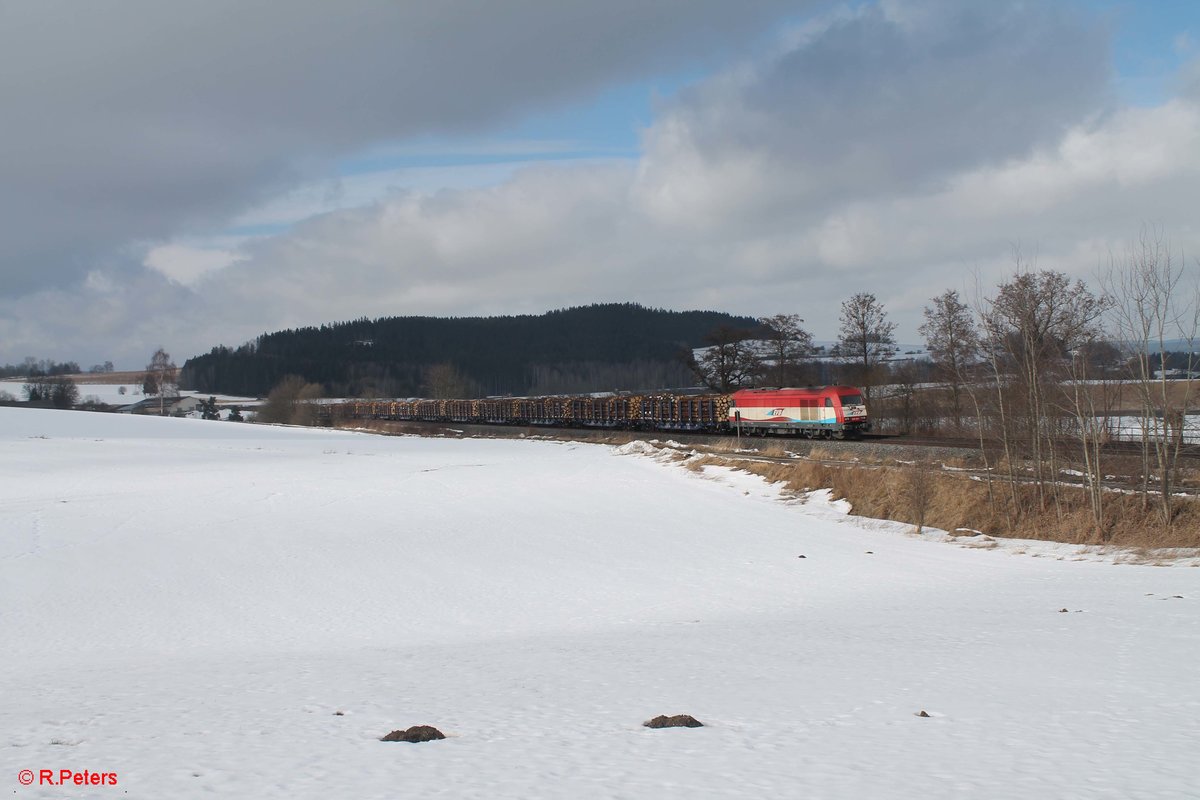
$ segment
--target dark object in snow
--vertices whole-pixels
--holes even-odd
[[[798,558],[803,559],[807,558],[806,557],[805,555],[799,555]]]
[[[1069,610],[1066,608],[1062,608],[1059,613],[1068,613]]]
[[[931,716],[925,710],[921,710],[920,712],[915,715],[916,716],[923,718],[930,718]]]
[[[383,737],[380,741],[389,742],[404,742],[417,743],[438,740],[446,738],[439,730],[431,726],[421,725],[411,727],[406,730],[395,730]]]
[[[344,712],[339,710],[334,712],[334,715],[339,716],[344,716]]]
[[[873,551],[865,551],[867,555],[868,554],[874,554]]]
[[[661,715],[656,717],[643,723],[644,727],[653,728],[689,727],[687,728],[703,727],[703,724],[690,715],[684,714],[669,716]]]

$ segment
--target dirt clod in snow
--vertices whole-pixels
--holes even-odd
[[[1069,613],[1069,611],[1067,608],[1064,608],[1060,609],[1059,613]]]
[[[807,558],[806,557],[805,555],[799,555],[798,558],[803,559]]]
[[[679,715],[669,716],[661,715],[654,718],[643,723],[644,727],[653,728],[687,727],[691,728],[700,727],[704,725],[689,714],[680,714]]]
[[[920,712],[915,715],[916,716],[924,718],[930,718],[931,716],[925,710],[921,710]]]
[[[446,738],[444,734],[434,727],[426,725],[418,725],[405,730],[395,730],[383,737],[380,741],[389,742],[404,742],[417,743],[438,740]]]

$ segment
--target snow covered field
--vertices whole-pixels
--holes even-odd
[[[1143,425],[1150,431],[1150,437],[1162,435],[1163,425],[1162,420],[1145,421],[1141,418],[1129,416],[1121,416],[1109,419],[1109,424],[1114,432],[1116,438],[1129,441],[1141,441],[1144,432]],[[1200,415],[1189,414],[1184,416],[1183,427],[1183,440],[1188,443],[1200,443]]]
[[[806,504],[784,501],[754,478],[720,473],[705,476],[602,446],[504,440],[428,440],[173,419],[0,408],[0,783],[17,798],[118,797],[390,798],[397,797],[1179,798],[1200,796],[1200,679],[1200,568],[1121,565],[1072,557],[1050,545],[975,549],[906,533],[906,526],[855,519],[819,494]],[[22,786],[24,770],[115,773],[117,786]],[[387,731],[419,724],[437,725],[450,738],[420,745],[378,742]],[[696,715],[705,728],[650,730],[640,724],[655,715]]]
[[[81,401],[90,400],[108,405],[119,406],[135,403],[146,398],[143,393],[141,384],[119,384],[93,383],[75,380]],[[0,379],[0,395],[7,394],[18,399],[25,399],[24,386],[30,381],[26,379]],[[256,398],[217,394],[216,398],[219,403],[239,404],[243,406],[256,406],[262,402]],[[184,394],[206,398],[215,395],[185,390]]]

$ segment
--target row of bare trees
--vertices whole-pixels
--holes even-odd
[[[778,314],[758,319],[758,328],[718,327],[707,336],[699,358],[688,353],[690,366],[704,383],[714,390],[726,392],[745,387],[802,385],[822,381],[822,370],[814,359],[818,352],[811,333],[803,327],[804,320],[796,314]],[[836,374],[825,377],[837,382],[848,382],[862,387],[870,400],[872,386],[878,384],[887,373],[886,363],[896,351],[893,323],[889,322],[883,306],[872,293],[859,293],[842,303],[838,341],[830,355],[837,357],[822,366],[827,373],[832,365]]]
[[[1176,259],[1161,237],[1145,234],[1106,274],[1105,283],[1112,300],[1110,319],[1113,331],[1125,345],[1132,385],[1136,390],[1143,470],[1143,498],[1147,497],[1152,472],[1157,472],[1160,515],[1167,525],[1172,519],[1174,490],[1177,483],[1187,415],[1194,401],[1197,336],[1200,325],[1200,290],[1196,272],[1188,273],[1183,257]],[[1185,363],[1179,368],[1187,377],[1183,380],[1169,380],[1167,353],[1172,339],[1186,351]]]
[[[979,289],[970,305],[951,289],[933,299],[921,329],[941,382],[954,430],[974,429],[986,458],[1002,461],[1000,488],[989,482],[989,497],[1005,490],[1012,514],[1063,512],[1062,472],[1069,468],[1081,474],[1097,538],[1107,539],[1104,445],[1135,423],[1141,454],[1140,480],[1143,508],[1156,507],[1160,525],[1169,529],[1174,519],[1186,414],[1194,401],[1197,333],[1200,316],[1200,295],[1194,277],[1158,235],[1147,234],[1127,253],[1114,257],[1099,282],[1100,291],[1054,270],[1036,270],[1018,255],[1013,275],[988,295]],[[1173,348],[1183,352],[1183,365],[1170,370],[1167,353]]]

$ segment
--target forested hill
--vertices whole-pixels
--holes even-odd
[[[198,391],[262,397],[286,375],[296,375],[323,386],[329,396],[473,396],[651,389],[694,384],[695,379],[680,358],[680,353],[702,345],[703,337],[720,324],[752,328],[754,319],[707,311],[668,311],[631,304],[604,304],[553,311],[545,314],[478,318],[398,317],[356,321],[270,333],[236,349],[220,347],[185,362],[180,377],[182,385]]]

